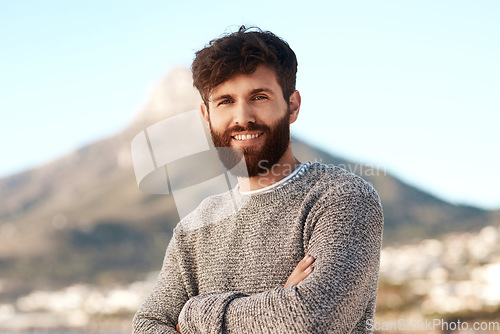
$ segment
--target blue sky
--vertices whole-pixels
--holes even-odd
[[[123,128],[144,103],[152,86],[174,66],[191,64],[194,52],[210,40],[241,24],[256,25],[287,39],[299,58],[297,87],[301,91],[303,103],[298,121],[292,126],[292,133],[335,154],[383,168],[408,182],[454,203],[464,203],[487,208],[500,208],[499,144],[500,104],[500,3],[496,1],[332,1],[234,2],[104,1],[0,1],[0,72],[1,152],[0,177],[33,167]]]

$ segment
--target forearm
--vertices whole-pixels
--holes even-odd
[[[280,287],[249,296],[237,295],[228,292],[203,294],[190,299],[183,308],[179,321],[182,331],[186,327],[186,334],[199,332],[208,333],[220,333],[223,329],[230,333],[349,333],[357,326],[373,307],[376,294],[382,227],[382,215],[378,201],[360,196],[347,196],[343,198],[336,198],[335,209],[342,209],[341,214],[330,215],[327,207],[314,226],[314,232],[308,244],[307,251],[316,259],[313,273],[298,286],[293,285],[285,289]],[[356,216],[352,214],[360,206],[366,207],[362,215]]]
[[[133,319],[133,333],[177,333],[175,326],[178,320],[178,315],[187,300],[175,298],[175,295],[171,295],[167,298],[163,298],[156,288],[136,313]]]
[[[314,279],[298,286],[293,285],[285,289],[280,287],[254,295],[246,297],[235,298],[226,307],[223,324],[228,333],[307,333],[311,334],[338,333],[349,333],[362,317],[372,296],[366,287],[369,283],[366,275],[360,275],[358,280],[347,286],[343,285],[343,289],[336,289],[325,284],[323,288],[315,284]],[[207,297],[203,304],[210,303]]]
[[[365,295],[361,294],[349,296],[341,295],[335,297],[333,292],[318,292],[314,289],[294,285],[286,289],[280,287],[251,296],[243,296],[212,293],[200,295],[191,299],[186,304],[179,318],[182,333],[236,333],[242,334],[251,333],[281,333],[285,334],[296,333],[331,333],[332,328],[336,328],[339,333],[350,332],[361,317],[366,307]]]
[[[213,333],[218,333],[225,331],[226,314],[227,308],[233,300],[243,297],[247,297],[248,295],[237,292],[225,292],[221,293],[215,292],[210,292],[199,295],[192,298],[185,304],[179,316],[179,324],[182,334]]]
[[[133,322],[133,334],[150,334],[155,333],[159,334],[161,333],[174,334],[178,334],[174,326],[165,323],[157,319],[150,318],[144,314],[135,314]]]
[[[274,289],[251,297],[250,299],[246,298],[235,299],[229,306],[226,311],[225,324],[228,333],[319,333],[327,333],[324,324],[318,323],[319,314],[314,312],[314,306],[304,299],[300,288],[294,285],[285,289],[278,287]]]

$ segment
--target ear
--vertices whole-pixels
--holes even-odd
[[[200,105],[200,108],[202,115],[206,122],[208,128],[210,128],[209,123],[209,112],[207,107],[203,101]]]
[[[290,110],[290,124],[294,123],[296,120],[298,116],[300,109],[301,101],[301,97],[299,91],[295,90],[290,96],[289,100]]]

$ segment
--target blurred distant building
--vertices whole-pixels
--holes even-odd
[[[441,240],[431,239],[423,240],[417,244],[383,248],[381,257],[380,280],[382,284],[386,283],[394,285],[407,285],[413,295],[422,297],[421,312],[425,314],[442,313],[454,313],[462,311],[477,311],[490,307],[500,307],[500,242],[500,227],[488,226],[477,233],[454,234],[445,237]]]

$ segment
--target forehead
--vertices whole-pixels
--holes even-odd
[[[222,95],[234,95],[245,94],[257,89],[266,89],[276,94],[281,93],[281,88],[279,84],[274,70],[266,66],[259,65],[253,73],[249,74],[242,74],[240,73],[236,74],[227,80],[215,87],[212,91],[212,97],[216,97]]]

